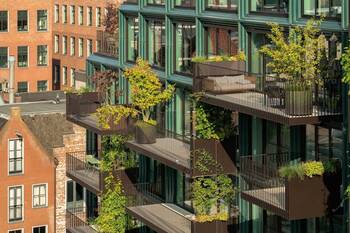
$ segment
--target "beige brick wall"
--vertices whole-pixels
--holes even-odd
[[[54,151],[55,156],[59,163],[56,169],[56,233],[66,233],[66,184],[67,180],[66,173],[66,152],[83,151],[86,149],[86,130],[78,126],[74,125],[74,134],[64,136],[64,141],[65,147],[61,148],[56,148]]]

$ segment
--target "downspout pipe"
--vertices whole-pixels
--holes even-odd
[[[10,70],[9,81],[9,104],[13,104],[14,102],[14,92],[15,74],[15,58],[14,56],[10,56],[9,59],[9,66]]]

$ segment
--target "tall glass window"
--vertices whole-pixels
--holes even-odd
[[[46,66],[48,63],[48,50],[47,45],[38,45],[37,48],[37,62],[38,66]]]
[[[0,47],[0,68],[8,68],[8,47]]]
[[[17,12],[17,27],[18,31],[28,31],[28,11],[24,10],[22,10]]]
[[[47,10],[38,10],[37,13],[37,30],[40,31],[47,31],[48,29],[48,19]]]
[[[18,67],[27,67],[28,65],[28,46],[18,46],[18,53],[17,57],[18,63]]]
[[[237,10],[238,8],[238,0],[206,0],[206,8],[216,10]]]
[[[164,21],[156,20],[150,20],[152,21],[148,21],[148,57],[150,64],[156,67],[164,68],[165,66],[165,60],[166,40],[165,29],[165,25]]]
[[[207,36],[206,37],[207,41],[206,46],[206,52],[208,57],[212,56],[223,55],[232,56],[237,54],[239,50],[239,47],[238,32],[237,28],[233,28],[227,29],[229,28],[206,27],[206,32]]]
[[[180,7],[189,7],[194,8],[196,5],[196,0],[175,0],[175,6]]]
[[[339,18],[341,17],[342,9],[342,1],[340,0],[302,0],[303,11],[303,15],[308,16],[323,16],[331,18]]]
[[[8,30],[8,12],[6,11],[0,11],[0,32],[7,32]]]
[[[287,14],[288,12],[288,10],[289,0],[250,0],[250,6],[249,4],[250,10],[251,12],[268,13]]]
[[[128,17],[127,20],[127,60],[130,61],[136,61],[139,51],[138,47],[139,33],[139,24],[138,17]]]
[[[192,73],[192,64],[191,59],[195,56],[196,50],[196,42],[195,38],[196,34],[196,28],[195,24],[191,23],[177,23],[175,27],[175,54],[174,52],[175,58],[175,70],[176,72],[187,73]]]

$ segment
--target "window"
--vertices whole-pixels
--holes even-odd
[[[70,40],[70,54],[71,56],[75,56],[75,37],[71,37]]]
[[[75,24],[75,7],[76,6],[72,5],[70,7],[70,24]]]
[[[270,13],[287,14],[288,12],[288,10],[289,0],[272,0],[266,1],[254,0],[250,0],[250,11],[253,12]]]
[[[87,7],[87,26],[92,26],[93,17],[92,14],[92,7]]]
[[[7,32],[8,30],[8,12],[6,11],[0,11],[0,32]]]
[[[18,186],[14,187],[10,187],[9,190],[9,222],[19,221],[23,219],[23,190],[22,186]]]
[[[196,0],[175,0],[175,6],[185,7],[189,7],[194,8],[196,3]]]
[[[59,35],[55,35],[54,40],[54,52],[57,53],[59,52]]]
[[[8,233],[23,233],[23,229],[18,229],[16,230],[9,230]]]
[[[87,56],[90,56],[93,52],[93,43],[91,39],[88,39],[87,42]]]
[[[37,46],[37,60],[38,66],[46,66],[48,63],[48,56],[47,58],[48,54],[47,45],[41,45]]]
[[[138,17],[128,17],[127,20],[127,60],[130,61],[136,61],[136,60],[138,56],[139,48],[138,50],[139,31],[139,24]]]
[[[237,10],[238,8],[238,0],[206,0],[206,8],[214,10]]]
[[[62,77],[63,85],[67,85],[67,68],[68,67],[64,66],[62,68]]]
[[[48,19],[47,10],[38,10],[37,13],[37,30],[40,31],[47,31],[48,29],[48,21],[47,23]]]
[[[67,5],[62,5],[62,23],[66,24],[67,22]]]
[[[17,61],[18,59],[18,67],[28,67],[28,46],[19,46],[17,50],[18,50]]]
[[[76,87],[75,73],[75,69],[73,68],[71,68],[70,71],[70,81],[71,87]]]
[[[101,17],[101,9],[102,8],[98,7],[96,9],[96,25],[97,27],[101,27],[102,22]]]
[[[65,55],[67,54],[67,36],[63,36],[62,39],[62,54]]]
[[[28,31],[28,11],[24,10],[20,11],[18,11],[17,14],[17,30],[20,31]]]
[[[164,21],[153,20],[148,22],[148,44],[147,42],[148,48],[148,59],[151,65],[162,68],[166,67],[165,66],[165,48],[166,44],[165,35],[165,26]]]
[[[79,57],[83,57],[83,49],[84,45],[83,42],[83,38],[79,38]]]
[[[69,181],[67,181],[67,189],[66,193],[68,194],[66,195],[67,201],[67,209],[69,209],[83,207],[84,203],[84,194],[85,190],[84,190],[83,186],[71,180]]]
[[[303,15],[308,16],[324,16],[330,18],[340,18],[342,13],[342,1],[340,0],[302,0],[302,3]]]
[[[9,164],[9,174],[19,174],[23,172],[23,140],[18,138],[17,139],[13,139],[9,140],[9,150],[8,154]]]
[[[47,233],[47,226],[39,226],[37,227],[33,227],[33,233]]]
[[[37,90],[38,92],[47,91],[48,87],[47,82],[46,80],[40,80],[42,81],[37,81]]]
[[[17,92],[19,93],[23,93],[28,92],[28,83],[26,82],[18,82],[17,85]]]
[[[0,47],[0,68],[8,68],[8,48],[6,47]]]
[[[147,0],[147,3],[151,5],[165,5],[165,1],[163,0]]]
[[[54,21],[55,23],[59,23],[59,5],[56,4],[54,7]]]
[[[175,33],[175,51],[174,56],[175,54],[175,70],[176,72],[187,73],[192,73],[192,64],[191,59],[195,56],[196,48],[195,44],[196,42],[196,29],[195,24],[185,23],[178,23],[175,27],[176,32]]]
[[[48,198],[47,191],[47,184],[42,184],[38,185],[33,185],[33,208],[47,207],[47,196]]]
[[[79,12],[78,21],[79,25],[83,25],[84,21],[83,23],[84,11],[84,7],[83,6],[79,6]]]
[[[208,57],[212,56],[223,55],[232,56],[237,54],[239,50],[238,43],[238,28],[233,29],[235,28],[230,29],[224,28],[208,27],[210,28],[206,28],[206,37],[207,41],[206,46],[206,53]]]

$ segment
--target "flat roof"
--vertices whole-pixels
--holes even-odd
[[[53,101],[30,102],[22,103],[8,104],[0,105],[0,117],[3,118],[8,119],[10,115],[10,111],[12,107],[20,107],[21,109],[22,115],[32,115],[45,114],[60,113],[65,114],[66,112],[66,103],[63,99],[60,103],[56,103]]]

